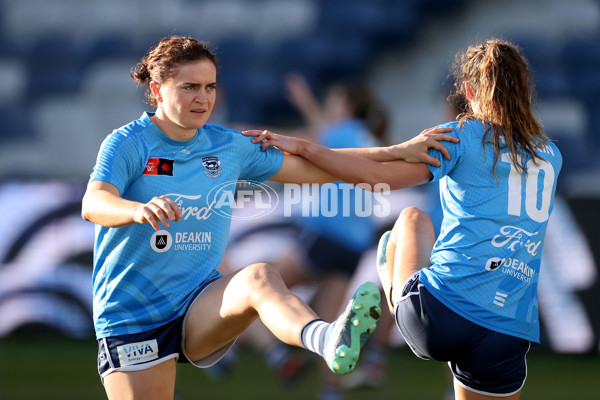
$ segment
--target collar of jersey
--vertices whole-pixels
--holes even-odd
[[[194,136],[188,140],[183,141],[175,140],[169,137],[153,123],[150,117],[154,115],[154,113],[148,112],[144,112],[141,118],[148,132],[150,132],[163,141],[175,146],[187,146],[196,142],[199,136],[199,129]]]

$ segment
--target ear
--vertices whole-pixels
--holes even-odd
[[[160,91],[160,85],[153,81],[151,81],[149,85],[151,91],[157,102],[162,102],[162,97]]]
[[[471,101],[472,99],[473,101],[473,97],[471,88],[468,82],[465,82],[464,85],[465,85],[465,89],[467,100]]]

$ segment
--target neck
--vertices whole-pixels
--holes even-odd
[[[184,128],[177,124],[173,121],[166,117],[160,108],[158,108],[154,116],[151,117],[152,122],[168,137],[171,139],[179,141],[185,141],[191,139],[196,133],[197,129],[188,129]]]

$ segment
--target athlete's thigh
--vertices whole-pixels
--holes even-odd
[[[115,371],[105,376],[103,380],[104,386],[109,400],[132,400],[136,399],[153,400],[172,400],[174,396],[176,369],[176,363],[175,359],[170,359],[150,368],[142,370],[125,372],[121,371]]]
[[[404,284],[412,274],[418,271],[422,268],[430,265],[430,258],[432,249],[435,242],[435,232],[430,218],[425,212],[415,207],[408,207],[402,211],[392,230],[386,253],[389,264],[393,269],[393,275],[392,286],[401,289]]]
[[[491,396],[478,393],[472,391],[457,383],[455,378],[454,380],[455,400],[496,400],[500,399],[505,400],[518,400],[520,396],[521,391],[505,397]]]
[[[191,305],[184,325],[185,335],[185,351],[189,358],[196,359],[201,359],[211,354],[233,340],[243,332],[258,316],[250,301],[250,286],[248,282],[248,275],[256,269],[253,265],[217,279],[202,292]]]

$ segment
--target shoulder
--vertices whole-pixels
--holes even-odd
[[[476,137],[481,138],[484,132],[485,126],[481,121],[474,119],[468,119],[461,123],[458,121],[454,121],[445,125],[453,127],[454,131],[459,135],[471,137],[475,136]]]
[[[238,134],[241,135],[241,132],[236,130],[224,127],[217,125],[206,123],[202,128],[206,133],[213,134],[230,135],[234,135]]]
[[[556,166],[560,168],[562,165],[562,155],[559,149],[554,142],[548,140],[545,145],[541,147],[537,150],[537,154],[542,158],[552,163]]]
[[[213,143],[227,143],[227,142],[236,144],[243,138],[249,139],[242,135],[240,131],[212,124],[205,124],[201,129],[203,134],[210,137]]]
[[[145,147],[142,144],[147,136],[143,133],[147,125],[141,120],[136,120],[112,131],[105,139],[103,143],[103,147],[104,151],[119,152],[127,152],[129,153],[138,151],[141,147]]]
[[[219,143],[227,145],[234,146],[237,151],[246,152],[261,151],[261,145],[252,143],[253,138],[242,135],[241,131],[210,124],[205,124],[202,129],[204,134],[209,135],[213,143]]]
[[[123,140],[127,139],[132,140],[139,140],[142,136],[147,128],[152,125],[152,123],[147,113],[144,113],[140,118],[118,128],[112,131],[112,135],[119,137]]]
[[[562,159],[562,155],[559,149],[555,143],[549,140],[548,140],[544,149],[544,152],[549,153],[554,156]]]

